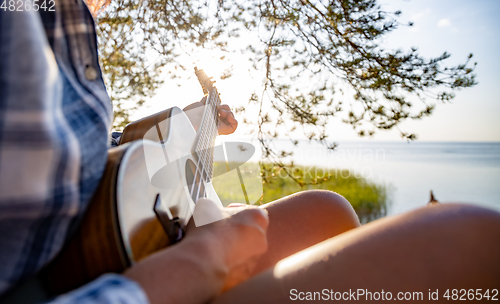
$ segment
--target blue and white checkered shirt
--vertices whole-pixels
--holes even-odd
[[[75,227],[99,182],[107,159],[108,133],[112,118],[112,107],[103,82],[98,62],[96,39],[93,20],[82,0],[56,0],[55,12],[43,11],[13,11],[0,9],[0,296],[23,280],[35,274],[59,252],[71,230]],[[144,303],[148,300],[139,285],[119,275],[105,275],[97,280],[72,292],[55,299],[56,303]]]

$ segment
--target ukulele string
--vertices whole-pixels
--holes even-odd
[[[210,140],[212,148],[210,151],[210,154],[213,158],[213,147],[214,141],[216,134],[218,122],[217,115],[217,108],[214,104],[214,96],[217,97],[216,103],[220,103],[220,99],[217,94],[213,94],[214,89],[213,88],[208,101],[208,106],[213,108],[206,110],[208,111],[212,110],[212,117],[209,117],[210,121],[208,126],[203,128],[200,136],[201,140],[200,140],[202,148],[201,155],[198,155],[198,163],[196,167],[195,178],[194,180],[196,180],[198,176],[198,172],[200,172],[200,184],[198,186],[196,198],[197,200],[200,196],[201,183],[203,180],[203,174],[205,170],[208,166],[207,162],[211,161],[207,158],[207,154],[209,154],[207,147],[207,141]],[[203,188],[203,196],[207,195],[206,194],[206,190],[207,189]],[[194,183],[191,190],[191,195],[193,197]],[[211,171],[206,174],[211,175],[213,171],[213,167]],[[207,136],[207,132],[211,131],[210,137]],[[201,162],[203,165],[200,171],[199,168]],[[206,115],[204,121],[207,117]]]
[[[201,184],[203,176],[205,169],[210,161],[207,157],[213,157],[213,148],[214,143],[217,129],[218,128],[217,105],[214,105],[214,95],[218,97],[217,94],[212,93],[208,101],[208,105],[209,107],[208,111],[212,112],[212,116],[210,118],[209,125],[205,128],[202,129],[202,133],[200,135],[200,141],[202,148],[200,155],[199,155],[195,173],[194,181],[196,181],[198,177],[198,172],[200,172],[200,183],[197,190],[196,197],[196,201],[200,196]],[[190,193],[192,197],[193,194],[195,183],[193,183]],[[206,194],[206,190],[207,189],[203,188],[203,196],[207,195]],[[220,99],[218,98],[215,103],[220,103]],[[207,168],[207,175],[211,173],[208,170],[211,168]],[[208,149],[212,149],[210,151],[211,153],[209,153]],[[207,135],[207,132],[212,133]],[[208,145],[212,145],[211,146],[207,148]],[[200,169],[200,164],[201,166],[201,172]]]
[[[199,171],[200,173],[200,181],[201,181],[203,174],[203,169],[201,172],[199,170],[200,166],[203,161],[203,159],[206,155],[205,149],[204,148],[206,140],[206,132],[207,128],[203,125],[205,121],[205,118],[203,122],[202,120],[202,125],[200,137],[200,145],[202,149],[197,149],[200,151],[197,151],[198,155],[198,161],[196,167],[195,175],[194,180],[196,181],[198,177],[198,173]],[[196,194],[196,199],[200,198],[199,197],[199,193],[201,186],[201,182],[199,185],[198,183],[198,188]],[[195,183],[194,185],[193,183],[191,191],[191,196],[193,196],[194,187]],[[209,101],[209,107],[211,103]],[[204,166],[201,167],[204,168]]]
[[[203,148],[204,146],[204,140],[206,137],[206,129],[204,125],[203,125],[205,121],[206,116],[205,116],[202,122],[202,126],[200,135],[199,144],[197,144],[197,146],[199,145]],[[198,157],[198,161],[196,165],[196,168],[194,177],[194,181],[196,181],[198,177],[199,168],[202,161],[202,157],[203,157],[202,153],[204,153],[203,149],[201,151],[197,151]],[[190,193],[191,197],[193,197],[193,193],[195,185],[193,182]],[[196,201],[199,197],[199,191],[201,187],[201,183],[200,185],[199,183],[196,197]],[[200,176],[200,181],[201,179],[202,176]],[[202,171],[200,175],[204,172]],[[210,101],[209,104],[210,106]],[[201,149],[196,149],[199,150]]]
[[[213,145],[214,145],[217,128],[217,107],[216,103],[220,103],[220,101],[217,97],[217,94],[212,94],[209,105],[209,112],[211,112],[212,116],[208,116],[209,120],[209,124],[205,130],[208,130],[203,134],[205,135],[204,139],[205,147],[203,155],[203,163],[201,171],[201,175],[203,176],[204,172],[207,171],[206,174],[209,179],[213,171],[211,159],[213,158]],[[205,195],[206,193],[202,194]]]
[[[206,175],[210,175],[211,172],[207,172],[210,170],[209,166],[210,164],[210,160],[212,156],[210,152],[213,152],[213,146],[216,134],[215,122],[217,118],[217,109],[213,102],[210,102],[208,106],[212,108],[207,109],[212,112],[212,116],[208,116],[209,120],[210,118],[209,124],[205,130],[208,130],[205,134],[205,147],[203,155],[204,160],[200,174],[200,179],[202,179],[204,171],[207,170]],[[199,192],[200,192],[201,184],[198,188],[197,197],[200,197]],[[207,189],[203,188],[203,196],[206,196],[206,190]],[[213,93],[210,99],[213,100]],[[207,136],[207,132],[212,133]]]
[[[200,196],[201,183],[203,178],[203,174],[208,165],[207,163],[208,159],[207,156],[210,156],[208,152],[207,144],[210,139],[207,133],[211,131],[211,137],[214,138],[214,134],[215,130],[214,129],[216,114],[216,105],[214,108],[213,99],[213,93],[209,101],[208,107],[211,107],[206,111],[211,111],[213,117],[207,116],[210,120],[209,124],[206,128],[202,128],[202,132],[200,136],[202,140],[200,140],[202,148],[198,161],[195,174],[195,180],[197,180],[198,172],[200,172],[200,183],[197,190],[196,197],[196,201]],[[203,196],[207,195],[206,194],[206,190],[207,189],[203,188]],[[193,196],[194,183],[191,190],[191,196]],[[200,162],[201,164],[201,172],[200,169]],[[212,140],[212,147],[213,145],[213,139]]]

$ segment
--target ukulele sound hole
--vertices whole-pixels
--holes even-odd
[[[202,172],[199,171],[195,163],[191,159],[187,159],[185,167],[186,177],[186,181],[188,186],[188,190],[193,201],[196,202],[198,198],[205,197],[205,190],[204,185],[202,181]]]

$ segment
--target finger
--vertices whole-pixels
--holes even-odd
[[[220,112],[221,108],[222,110],[231,111],[230,107],[226,104],[221,105],[217,106],[217,108]]]
[[[248,204],[246,209],[239,212],[231,217],[233,221],[239,221],[244,223],[250,226],[254,226],[256,223],[264,232],[267,230],[269,223],[269,216],[267,210],[262,208],[259,208],[255,206],[248,206]]]
[[[218,112],[220,116],[225,116],[234,118],[234,113],[229,109],[219,109]]]
[[[246,206],[246,204],[238,203],[230,203],[227,207],[227,208],[236,207],[241,207]]]
[[[223,110],[219,111],[219,119],[225,122],[230,123],[235,123],[236,121],[236,120],[233,113],[230,111]]]
[[[219,117],[220,125],[219,123],[218,131],[219,135],[225,135],[233,133],[237,128],[238,126],[238,122],[234,117],[232,114],[226,113],[222,113]],[[226,112],[228,111],[224,111],[222,112]]]
[[[231,124],[223,123],[219,125],[218,130],[218,134],[221,135],[228,135],[234,133],[234,132],[237,128],[237,124]]]
[[[234,113],[233,113],[228,105],[224,104],[225,105],[221,105],[217,106],[217,108],[219,115],[220,118],[232,121],[236,121],[236,119],[234,117]]]
[[[236,122],[236,120],[233,113],[230,111],[223,110],[219,111],[219,119],[225,122],[227,122],[231,124]]]
[[[234,254],[228,257],[228,263],[231,265],[235,265],[244,261],[253,256],[263,254],[267,249],[267,237],[266,237],[269,220],[266,210],[258,208],[248,208],[228,218],[230,230],[225,230],[229,233],[233,234],[233,238],[242,240],[239,245],[233,248],[232,249]]]

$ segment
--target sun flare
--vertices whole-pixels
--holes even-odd
[[[199,69],[203,69],[208,76],[214,78],[214,80],[219,80],[222,76],[227,74],[230,65],[227,58],[226,59],[226,54],[220,51],[210,50],[202,50],[192,55],[192,64]]]

